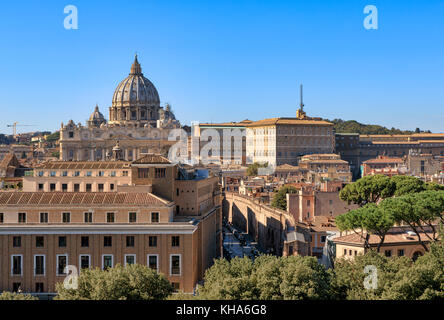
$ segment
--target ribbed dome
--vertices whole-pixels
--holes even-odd
[[[114,93],[112,103],[113,106],[126,106],[131,105],[138,106],[160,106],[160,100],[157,90],[150,80],[149,80],[143,76],[141,68],[136,55],[134,62],[131,67],[131,71],[128,77],[121,81]]]
[[[94,111],[91,115],[89,119],[89,121],[105,121],[105,119],[103,115],[99,110],[98,106],[97,104]]]
[[[87,122],[88,126],[94,126],[98,127],[102,124],[106,123],[106,120],[103,115],[99,110],[99,108],[97,104],[94,111],[91,115],[88,121]]]

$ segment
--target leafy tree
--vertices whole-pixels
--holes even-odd
[[[56,289],[58,293],[57,299],[64,300],[157,300],[164,299],[172,293],[173,289],[169,281],[161,274],[159,274],[154,270],[146,266],[136,264],[124,266],[118,265],[105,271],[97,268],[90,270],[82,270],[78,278],[78,289],[66,289],[62,283],[56,283]]]
[[[280,209],[285,210],[287,209],[287,205],[286,194],[288,193],[293,194],[291,193],[295,193],[299,190],[296,187],[283,185],[279,190],[273,197],[273,199],[271,205],[272,206]]]
[[[400,175],[396,175],[391,178],[391,179],[395,184],[396,185],[396,189],[394,193],[394,196],[399,196],[407,194],[417,193],[426,190],[426,186],[424,182],[421,180],[415,177],[411,176]]]
[[[326,299],[330,298],[329,291],[330,274],[318,263],[316,258],[299,256],[281,257],[262,255],[253,261],[247,258],[235,258],[230,261],[223,259],[216,260],[213,266],[206,271],[204,285],[198,288],[198,298],[203,299],[262,299],[266,300],[273,299]]]
[[[429,182],[425,184],[426,190],[432,190],[437,191],[444,190],[444,185],[441,185],[434,182]]]
[[[336,259],[334,270],[328,270],[331,274],[331,296],[337,299],[366,300],[370,300],[381,299],[384,295],[386,290],[392,286],[397,280],[396,276],[399,271],[409,267],[414,263],[406,257],[398,257],[388,258],[374,251],[369,251],[364,255],[359,255],[351,259]],[[365,267],[370,265],[375,266],[377,271],[377,285],[375,289],[366,289],[364,286],[364,280],[367,275],[364,271]]]
[[[340,191],[339,195],[341,200],[345,201],[349,204],[354,203],[362,206],[368,203],[376,203],[385,198],[392,197],[396,189],[396,184],[388,177],[384,175],[374,175],[372,176],[366,176],[360,179],[353,183],[347,185]]]
[[[364,246],[366,249],[370,249],[369,240],[370,234],[374,234],[378,236],[380,240],[377,246],[377,252],[379,252],[387,233],[393,226],[395,222],[394,216],[392,215],[390,210],[385,210],[373,203],[369,203],[363,207],[352,210],[336,217],[336,224],[341,231],[352,231],[360,236],[364,241]]]
[[[38,298],[28,294],[25,294],[10,292],[5,291],[0,294],[0,300],[38,300]]]
[[[259,293],[252,276],[253,270],[253,261],[246,257],[242,258],[237,257],[228,261],[225,259],[221,259],[215,260],[213,266],[206,270],[205,275],[205,285],[198,288],[198,295],[204,299],[222,299],[229,300],[233,299],[237,300],[254,299],[258,299]]]
[[[430,251],[423,256],[418,258],[412,266],[408,268],[401,268],[397,273],[391,286],[387,288],[383,295],[383,299],[409,300],[440,299],[444,299],[444,245],[442,241],[431,243]],[[444,239],[444,231],[441,227],[440,238]]]
[[[248,166],[247,171],[247,175],[250,176],[257,176],[258,174],[258,169],[260,168],[264,168],[268,167],[268,162],[264,163],[260,163],[256,162]]]

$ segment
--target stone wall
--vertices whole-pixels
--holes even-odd
[[[226,192],[222,205],[224,217],[236,227],[244,231],[257,241],[262,250],[279,255],[283,255],[284,247],[285,233],[295,226],[294,219],[284,211],[270,207],[252,198],[233,193]]]

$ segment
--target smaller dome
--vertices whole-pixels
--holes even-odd
[[[88,124],[90,126],[95,126],[100,127],[101,125],[106,123],[106,121],[103,115],[99,110],[99,108],[97,104],[94,111],[91,115],[89,119]]]

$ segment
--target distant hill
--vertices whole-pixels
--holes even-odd
[[[336,133],[347,133],[370,134],[408,134],[426,132],[430,133],[430,130],[424,131],[417,128],[413,131],[407,130],[402,130],[394,128],[389,129],[385,127],[379,125],[369,124],[363,124],[358,122],[354,120],[349,120],[345,121],[341,119],[337,119],[331,120],[325,119],[325,120],[334,123],[334,128]]]

